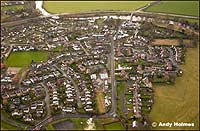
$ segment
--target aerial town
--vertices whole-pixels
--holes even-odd
[[[176,81],[177,77],[181,77],[185,74],[180,65],[185,64],[185,55],[188,47],[197,48],[198,38],[196,32],[198,32],[198,27],[177,21],[162,19],[158,19],[144,15],[130,15],[122,16],[116,15],[94,16],[80,16],[75,17],[71,16],[62,16],[42,17],[36,20],[13,26],[1,25],[1,109],[6,113],[8,118],[15,120],[28,125],[26,129],[44,129],[47,124],[54,120],[65,118],[74,118],[74,117],[99,119],[109,117],[123,122],[124,129],[138,129],[150,126],[148,115],[152,110],[154,102],[154,83],[173,85]],[[42,57],[42,52],[47,54],[47,58],[38,62],[33,59],[29,65],[18,67],[8,65],[8,61],[12,54],[32,52],[37,52],[36,58]],[[126,85],[123,90],[119,94],[120,86],[124,84]],[[166,25],[166,28],[162,26],[157,26],[155,23],[162,25]],[[181,31],[173,29],[180,26]],[[26,12],[21,15],[28,16]],[[15,12],[5,12],[9,14]],[[17,13],[16,17],[21,17]],[[25,62],[25,58],[20,60]],[[19,62],[16,58],[15,63]],[[16,4],[25,4],[22,2]]]

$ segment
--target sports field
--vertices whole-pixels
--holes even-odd
[[[144,6],[152,2],[150,1],[83,1],[85,2],[81,1],[44,1],[44,5],[43,5],[46,10],[51,13],[67,13],[78,12],[82,12],[102,10],[116,10],[131,11],[135,10]]]
[[[28,66],[32,61],[33,60],[34,62],[38,62],[47,60],[48,56],[48,52],[44,51],[31,51],[27,52],[23,51],[24,52],[12,52],[6,61],[6,64],[10,67],[21,67]]]
[[[198,86],[199,78],[199,70],[198,59],[199,61],[198,52],[198,48],[188,48],[186,52],[186,61],[185,65],[180,66],[184,71],[184,73],[182,77],[177,77],[175,85],[154,85],[155,91],[155,102],[153,106],[152,111],[149,116],[151,121],[154,122],[193,122],[195,125],[195,127],[172,127],[169,129],[198,129],[199,127],[199,117],[198,119],[199,113],[199,84]],[[164,127],[157,127],[154,129],[168,129],[170,128]]]
[[[197,1],[161,1],[163,2],[158,2],[158,3],[151,6],[146,9],[145,10],[145,11],[154,12],[160,12],[167,13],[180,14],[184,15],[199,16],[199,2]]]

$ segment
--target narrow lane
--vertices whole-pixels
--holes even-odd
[[[41,84],[44,88],[46,93],[45,100],[47,111],[47,117],[51,116],[50,103],[49,104],[50,98],[47,87],[45,87],[47,86],[43,84],[45,83],[41,83]]]

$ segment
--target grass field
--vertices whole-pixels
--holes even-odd
[[[31,63],[32,59],[34,62],[38,62],[47,60],[48,56],[48,52],[44,51],[30,51],[28,52],[12,52],[6,61],[6,64],[10,67],[23,67],[27,66]]]
[[[126,82],[119,82],[121,83],[117,83],[117,94],[119,98],[117,101],[117,108],[120,110],[118,110],[120,115],[123,115],[122,110],[122,106],[123,102],[122,104],[123,94],[122,96],[124,89],[125,91],[126,86],[127,86]]]
[[[104,95],[102,90],[98,91],[96,91],[96,99],[99,112],[100,113],[105,113],[106,109],[105,108],[105,104]]]
[[[197,23],[195,24],[199,25],[199,19],[189,19],[185,18],[185,20],[189,21],[187,22],[194,24],[192,23]]]
[[[199,32],[191,29],[186,28],[182,26],[174,25],[172,30],[180,32],[183,30],[185,30],[186,35],[187,34],[190,34],[192,32],[197,35],[199,35]],[[159,27],[166,28],[167,28],[168,24],[158,23],[155,22],[154,24]]]
[[[10,10],[15,11],[24,9],[24,5],[13,5],[11,6],[3,6],[2,5],[1,10],[4,11]]]
[[[154,45],[178,45],[179,44],[179,40],[177,39],[154,39],[151,44]]]
[[[17,130],[17,127],[9,124],[10,123],[5,122],[1,120],[1,130]]]
[[[147,8],[146,10],[145,8],[145,11],[154,12],[159,12],[168,13],[179,14],[195,16],[199,16],[199,2],[197,1],[164,1],[160,2]]]
[[[79,12],[83,12],[99,10],[121,10],[130,11],[135,10],[144,6],[152,2],[150,1],[114,1],[83,1],[85,2],[79,1],[44,1],[44,7],[48,12],[53,13],[64,13]]]
[[[199,80],[199,70],[198,59],[199,61],[198,52],[198,48],[188,48],[186,52],[186,61],[185,65],[180,66],[184,71],[184,73],[182,77],[177,77],[175,85],[154,85],[155,89],[155,102],[153,106],[152,111],[149,116],[151,121],[160,122],[194,122],[195,126],[196,127],[171,127],[170,129],[199,129],[199,120],[198,115],[199,117],[199,88],[198,84]],[[157,127],[154,129],[168,129],[170,128],[164,127]]]
[[[113,123],[111,124],[105,125],[106,130],[124,130],[124,129],[123,125],[119,122],[115,122],[117,123]]]

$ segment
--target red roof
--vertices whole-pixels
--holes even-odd
[[[1,63],[1,68],[5,68],[7,66],[5,64]]]

